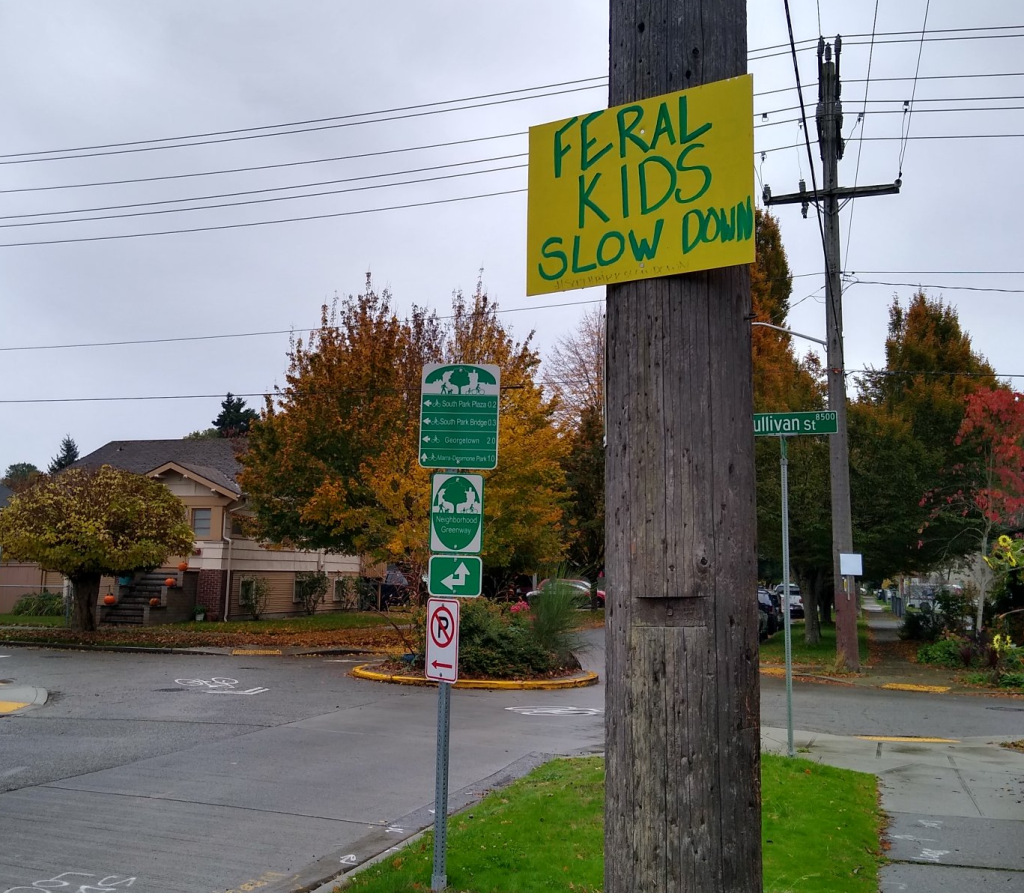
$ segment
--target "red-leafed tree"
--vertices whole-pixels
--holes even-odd
[[[979,389],[967,396],[965,414],[955,439],[956,446],[963,447],[962,460],[947,470],[944,487],[924,495],[922,506],[930,506],[930,521],[953,514],[971,522],[961,533],[973,539],[980,559],[987,556],[994,538],[1004,531],[1019,529],[1024,519],[1024,395],[1003,388]],[[988,567],[984,560],[978,560],[979,591],[975,629],[981,631],[984,605],[990,576]]]

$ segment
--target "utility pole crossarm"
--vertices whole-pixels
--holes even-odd
[[[869,186],[839,187],[827,191],[823,189],[784,194],[776,196],[771,193],[770,187],[765,187],[762,198],[766,206],[801,203],[820,200],[829,197],[840,199],[886,195],[899,194],[902,183],[898,178],[894,183]]]

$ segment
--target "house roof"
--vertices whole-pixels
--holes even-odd
[[[7,505],[10,498],[14,494],[12,490],[4,484],[0,483],[0,509]]]
[[[179,466],[237,495],[242,495],[236,479],[241,467],[236,457],[233,442],[229,439],[214,439],[148,440],[113,441],[76,461],[72,467],[92,468],[107,465],[145,475],[168,464]]]

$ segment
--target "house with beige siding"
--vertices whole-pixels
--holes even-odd
[[[317,609],[321,612],[343,610],[352,606],[345,598],[346,587],[337,584],[338,579],[360,575],[360,558],[258,542],[245,534],[243,520],[247,513],[247,502],[236,480],[241,468],[233,441],[227,439],[114,441],[79,459],[73,466],[90,468],[108,465],[148,476],[165,484],[184,503],[195,537],[192,555],[170,557],[165,565],[149,575],[153,578],[174,577],[177,584],[169,589],[175,597],[168,602],[167,592],[162,593],[162,604],[151,614],[146,604],[143,623],[179,619],[160,609],[182,606],[182,595],[205,607],[208,619],[246,619],[249,615],[239,604],[240,591],[247,581],[260,577],[268,580],[269,596],[265,617],[279,617],[302,613],[297,586],[299,573],[323,570],[331,581],[326,598]],[[100,590],[100,600],[108,593],[120,598],[132,585],[127,581],[104,580]],[[178,569],[187,562],[187,571]]]

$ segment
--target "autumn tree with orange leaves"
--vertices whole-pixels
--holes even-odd
[[[364,292],[322,309],[321,327],[291,345],[286,382],[266,404],[260,420],[251,425],[240,481],[254,511],[256,532],[263,539],[314,549],[352,553],[402,565],[412,579],[419,579],[428,557],[430,472],[418,465],[419,394],[422,365],[432,362],[494,363],[502,369],[498,467],[485,474],[483,559],[490,571],[521,572],[561,557],[560,533],[564,480],[559,463],[562,447],[551,423],[551,408],[536,381],[539,359],[530,339],[516,341],[479,282],[473,295],[453,294],[451,319],[443,322],[436,314],[415,306],[405,318],[399,318],[388,290],[376,292],[368,275]]]

